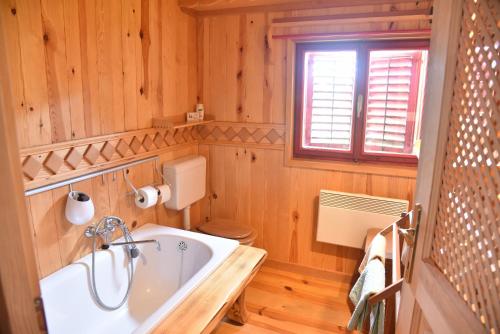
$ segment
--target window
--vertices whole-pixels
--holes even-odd
[[[410,164],[416,164],[420,140],[420,124],[422,113],[423,97],[428,50],[428,40],[401,41],[356,42],[330,42],[297,44],[296,55],[295,120],[293,157],[361,161],[377,161]]]

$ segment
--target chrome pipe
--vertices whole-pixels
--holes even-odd
[[[101,249],[105,250],[110,248],[112,246],[122,246],[139,244],[148,243],[155,243],[158,251],[161,251],[161,247],[160,242],[154,239],[149,239],[147,240],[140,240],[134,241],[118,242],[104,243],[101,247]]]

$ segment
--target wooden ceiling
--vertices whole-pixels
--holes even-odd
[[[409,0],[178,0],[179,6],[187,12],[199,15],[209,15],[226,13],[230,12],[253,11],[272,11],[293,10],[340,7],[346,7],[381,4],[392,4],[410,2]]]

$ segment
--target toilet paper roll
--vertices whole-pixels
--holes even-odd
[[[140,208],[144,209],[148,208],[157,204],[158,200],[158,190],[151,186],[146,186],[139,189],[137,189],[137,194],[135,198],[135,204]]]
[[[158,203],[161,204],[165,203],[167,201],[171,198],[171,190],[169,186],[170,185],[164,184],[156,187],[158,195]]]

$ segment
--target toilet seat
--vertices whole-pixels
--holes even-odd
[[[213,221],[202,225],[198,227],[198,230],[203,233],[216,236],[227,238],[239,241],[240,245],[247,245],[251,246],[254,242],[257,236],[256,230],[248,226],[243,225],[239,225],[226,221]]]

